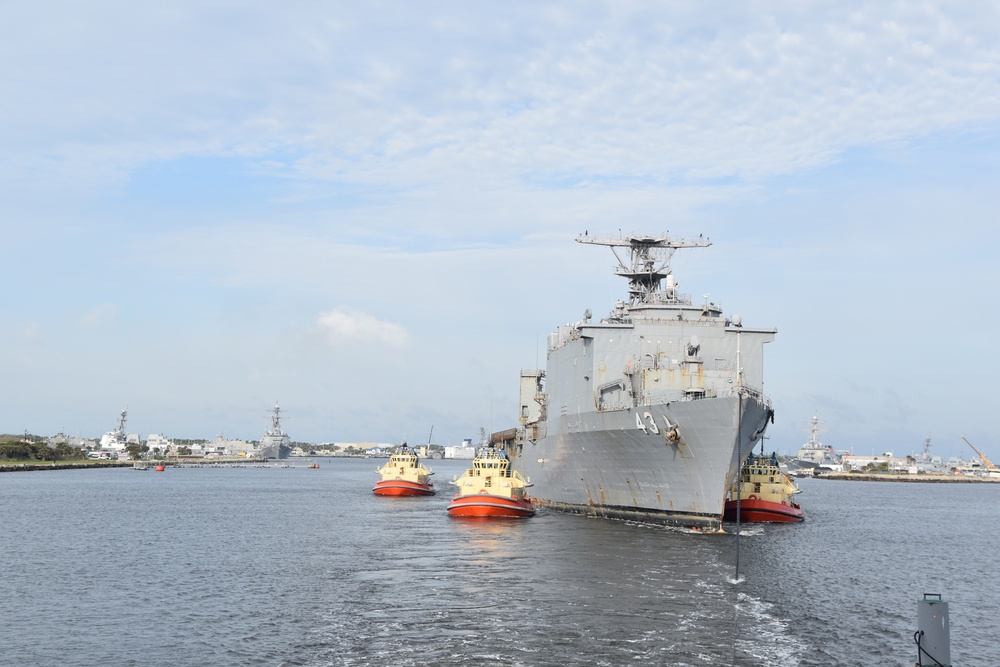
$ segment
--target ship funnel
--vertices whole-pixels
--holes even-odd
[[[913,637],[918,648],[918,667],[935,666],[950,667],[950,636],[948,603],[942,599],[940,594],[924,593],[924,598],[918,601],[918,630]]]

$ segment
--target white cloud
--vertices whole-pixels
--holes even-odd
[[[82,322],[84,325],[91,326],[115,321],[118,318],[119,308],[117,304],[109,303],[102,303],[82,315]]]
[[[331,343],[337,344],[370,341],[376,341],[394,347],[402,347],[406,345],[408,340],[408,335],[404,327],[395,323],[382,321],[366,313],[347,308],[339,307],[331,311],[320,315],[317,320],[317,324],[327,335]]]
[[[35,343],[39,341],[41,329],[40,325],[36,322],[32,322],[22,327],[19,333],[22,338],[28,342]]]
[[[71,6],[44,22],[22,7],[9,23],[0,55],[21,56],[21,76],[0,88],[7,99],[20,101],[0,112],[9,140],[6,175],[28,174],[37,182],[39,169],[67,187],[85,178],[120,182],[135,165],[193,155],[237,155],[260,160],[270,172],[314,182],[345,182],[416,197],[476,191],[504,200],[531,190],[590,189],[633,191],[722,178],[757,179],[829,163],[851,147],[913,137],[966,124],[991,122],[1000,116],[1000,51],[989,27],[996,25],[996,10],[986,5],[856,5],[833,3],[775,5],[697,12],[667,5],[652,12],[634,4],[592,3],[572,13],[560,4],[514,4],[501,11],[479,5],[449,7],[446,16],[401,6],[395,11],[315,4],[291,15],[283,11],[223,12],[181,2],[173,12],[125,12],[113,22]],[[241,30],[225,28],[237,16]],[[58,21],[73,25],[64,36]]]

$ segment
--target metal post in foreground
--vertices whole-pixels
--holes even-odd
[[[940,594],[924,593],[923,599],[918,601],[918,629],[914,636],[914,640],[918,648],[918,667],[951,667],[950,650],[950,633],[948,603],[942,599]]]

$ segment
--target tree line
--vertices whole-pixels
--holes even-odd
[[[86,454],[79,448],[62,443],[50,448],[45,442],[33,442],[25,440],[7,440],[0,442],[0,459],[17,460],[36,460],[43,461],[76,460],[86,458]]]

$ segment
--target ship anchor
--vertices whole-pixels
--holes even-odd
[[[672,424],[666,415],[662,415],[666,426],[665,431],[666,442],[665,443],[666,446],[675,445],[679,447],[685,444],[682,440],[678,424]]]

